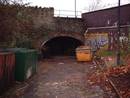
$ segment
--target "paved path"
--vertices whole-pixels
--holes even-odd
[[[87,82],[86,77],[90,75],[95,69],[95,68],[91,62],[89,63],[82,63],[77,62],[74,58],[70,57],[54,57],[56,58],[52,59],[45,60],[41,62],[40,63],[38,70],[38,73],[35,79],[32,81],[31,86],[21,98],[103,98],[103,90],[98,86],[89,86]]]

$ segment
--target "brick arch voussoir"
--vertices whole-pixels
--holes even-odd
[[[84,43],[84,39],[83,34],[82,36],[80,32],[80,34],[76,33],[52,33],[54,34],[49,34],[47,37],[47,39],[45,39],[41,37],[42,38],[38,40],[40,40],[39,43],[40,41],[39,46],[40,51],[42,47],[47,41],[48,41],[54,38],[59,37],[70,37],[78,40],[82,42],[83,43]]]

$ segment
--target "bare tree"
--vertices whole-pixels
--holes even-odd
[[[6,4],[10,2],[10,0],[0,0],[0,4]]]
[[[19,4],[23,5],[23,0],[0,0],[0,4],[5,4],[3,5],[9,4],[13,4],[14,5]]]
[[[89,4],[89,9],[87,10],[92,11],[96,10],[100,7],[101,3],[101,0],[93,0],[92,4],[90,6]]]
[[[102,4],[102,0],[92,0],[88,7],[87,6],[84,10],[88,12],[89,12],[101,9],[106,8],[104,7],[109,6],[109,4],[104,4],[106,5]]]
[[[27,33],[32,31],[33,24],[31,16],[27,11],[25,6],[27,6],[21,2],[23,1],[21,0],[1,0],[0,3],[0,46],[1,48],[4,42],[5,46],[8,46],[12,44],[10,43],[14,43],[14,46],[16,41],[18,43],[17,39],[21,41],[22,36],[25,36],[23,41],[25,40],[26,36],[28,37],[30,33]]]

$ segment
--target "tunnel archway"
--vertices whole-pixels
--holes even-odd
[[[54,56],[74,56],[75,54],[75,50],[78,46],[83,45],[83,42],[75,38],[63,36],[59,36],[61,37],[55,37],[42,44],[41,48],[42,54],[43,57],[46,58]]]

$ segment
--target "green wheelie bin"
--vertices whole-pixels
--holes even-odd
[[[37,72],[37,67],[38,55],[37,51],[33,49],[19,48],[9,48],[5,50],[7,51],[14,52],[15,54],[15,60],[16,58],[15,63],[15,79],[16,81],[20,81],[20,82],[24,81],[29,78]]]
[[[26,50],[22,50],[15,52],[16,63],[15,70],[15,80],[18,81],[24,81],[29,78],[37,72],[37,60],[38,56],[37,55],[37,51],[36,50],[32,50],[28,49]]]

